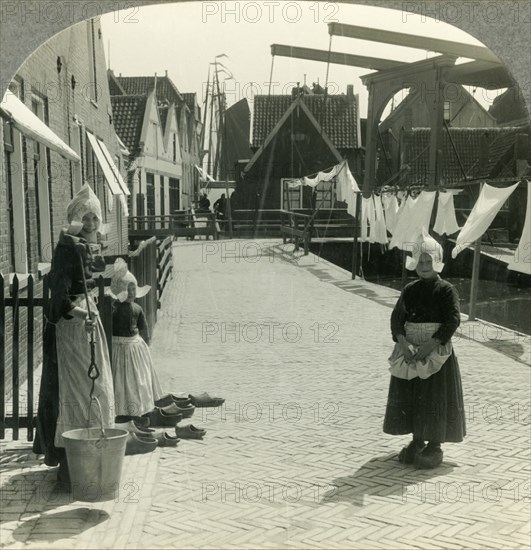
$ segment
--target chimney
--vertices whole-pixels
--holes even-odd
[[[347,95],[349,98],[354,96],[354,86],[352,84],[348,84],[350,85],[347,85]]]
[[[165,77],[168,78],[168,71],[166,68],[165,73]]]

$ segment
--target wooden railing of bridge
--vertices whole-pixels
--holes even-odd
[[[170,236],[177,237],[186,237],[193,238],[196,236],[210,236],[214,239],[218,238],[217,226],[214,213],[208,212],[205,213],[197,212],[180,211],[173,214],[163,215],[133,216],[129,218],[129,237],[134,239],[155,237],[162,238]]]

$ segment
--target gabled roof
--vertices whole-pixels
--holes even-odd
[[[108,77],[109,89],[110,95],[126,95],[125,91],[117,79],[112,70],[108,69]]]
[[[191,113],[195,114],[197,109],[197,116],[201,119],[201,109],[197,103],[197,94],[194,92],[190,93],[181,93],[181,97],[182,96],[185,103],[189,109]]]
[[[473,179],[503,177],[516,177],[516,166],[514,149],[517,135],[523,133],[529,133],[529,129],[518,127],[507,127],[505,128],[449,128],[450,135],[457,151],[467,179]],[[403,149],[404,161],[409,167],[399,185],[403,186],[418,183],[426,183],[429,163],[429,150],[430,128],[417,128],[410,131],[404,132]],[[441,176],[442,182],[446,185],[458,184],[465,179],[450,139],[446,131],[443,135],[443,147]],[[486,163],[481,162],[486,154],[488,159]],[[528,160],[531,160],[531,150],[528,150]],[[482,150],[488,143],[488,151]]]
[[[178,105],[182,103],[184,99],[170,78],[166,76],[159,77],[151,76],[138,76],[132,77],[114,76],[114,77],[127,95],[144,95],[155,89],[155,77],[156,79],[156,95],[158,101],[164,101]]]
[[[503,125],[508,125],[529,124],[530,120],[522,94],[516,88],[512,87],[507,89],[504,93],[496,97],[489,109],[489,113],[493,116],[498,124]]]
[[[243,171],[249,172],[257,161],[277,135],[295,110],[299,108],[303,111],[310,122],[338,162],[341,162],[343,159],[339,152],[330,139],[324,130],[319,124],[301,96],[294,100],[278,121],[246,166]]]
[[[361,147],[357,137],[357,111],[358,107],[355,96],[341,95],[334,95],[326,96],[326,101],[323,95],[314,95],[306,94],[300,97],[315,119],[321,126],[333,144],[338,149],[353,149]],[[253,132],[252,147],[257,148],[263,145],[264,141],[294,101],[292,95],[256,95],[254,99]]]
[[[135,95],[123,95],[121,96],[111,96],[111,101],[113,113],[113,121],[116,132],[130,152],[133,156],[138,149],[142,128],[146,106],[147,97]]]
[[[380,123],[379,128],[382,132],[388,129],[392,124],[396,120],[403,116],[408,108],[415,108],[415,103],[420,102],[423,104],[422,98],[420,93],[412,93],[410,92],[388,116]],[[476,100],[474,96],[467,91],[463,86],[460,86],[459,97],[467,100],[466,101],[472,102],[479,111],[482,111],[487,118],[494,119],[494,117]],[[454,118],[460,113],[454,113]]]

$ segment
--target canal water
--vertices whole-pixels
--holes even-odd
[[[531,336],[531,293],[529,285],[529,278],[514,277],[505,269],[501,269],[493,278],[498,280],[479,279],[476,307],[476,317]],[[398,290],[402,289],[402,260],[400,251],[394,250],[383,253],[374,245],[370,250],[364,248],[361,262],[364,278],[368,281]],[[336,243],[311,245],[312,252],[349,271],[352,269],[352,243]],[[442,277],[454,285],[459,293],[462,313],[468,314],[470,297],[471,282],[470,278],[462,275],[471,271],[471,265],[462,263],[459,268],[441,272]],[[414,272],[406,272],[408,276],[407,282],[415,280]]]

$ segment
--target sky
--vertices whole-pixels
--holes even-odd
[[[270,47],[274,43],[325,50],[329,49],[328,23],[334,21],[479,45],[483,44],[466,33],[442,22],[396,10],[320,2],[227,2],[213,1],[161,5],[127,9],[106,14],[101,19],[107,62],[116,75],[130,76],[165,75],[165,70],[181,92],[196,92],[202,108],[210,64],[221,54],[228,56],[218,58],[235,78],[224,83],[229,106],[245,97],[251,106],[254,94],[268,94],[272,59]],[[311,84],[318,81],[322,86],[326,82],[327,64],[275,56],[270,88],[272,94],[287,94],[297,82]],[[405,61],[417,61],[436,54],[427,51],[333,36],[332,51]],[[346,93],[347,84],[354,84],[354,93],[359,94],[361,116],[365,118],[367,109],[367,92],[359,77],[371,70],[330,64],[328,68],[329,94]],[[492,91],[478,89],[474,95],[486,108],[502,90]],[[395,99],[400,102],[406,92]]]

